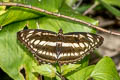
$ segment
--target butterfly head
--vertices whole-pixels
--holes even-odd
[[[62,28],[60,28],[58,34],[59,35],[63,35],[63,31]]]

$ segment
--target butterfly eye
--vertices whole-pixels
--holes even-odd
[[[27,29],[18,32],[17,35],[18,40],[25,45],[28,49],[38,61],[38,62],[43,63],[57,63],[63,64],[74,63],[81,60],[82,59],[86,56],[88,52],[98,47],[102,44],[104,39],[100,36],[95,34],[82,32],[73,32],[64,34],[61,32],[63,32],[61,28],[58,33],[52,32],[52,31],[37,29]]]

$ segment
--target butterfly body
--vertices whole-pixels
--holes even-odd
[[[86,56],[88,52],[100,46],[103,42],[103,38],[100,36],[95,34],[83,32],[72,32],[63,34],[63,30],[61,28],[58,33],[52,32],[52,31],[37,29],[29,29],[27,30],[23,30],[17,33],[17,37],[20,42],[24,44],[33,54],[34,56],[38,61],[38,62],[49,63],[55,63],[57,62],[61,64],[64,64],[76,62],[80,60]]]

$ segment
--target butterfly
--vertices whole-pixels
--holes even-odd
[[[92,50],[99,47],[103,43],[104,39],[102,36],[96,34],[85,32],[72,32],[63,34],[63,30],[61,28],[58,33],[52,31],[40,29],[25,29],[27,30],[22,30],[18,32],[17,33],[17,38],[20,42],[24,44],[37,60],[40,63],[49,63],[53,64],[56,63],[63,64],[74,63],[81,60],[82,59]]]

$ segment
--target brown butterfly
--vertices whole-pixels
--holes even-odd
[[[38,61],[38,62],[49,63],[57,63],[57,62],[61,64],[66,64],[75,62],[79,61],[86,56],[88,52],[94,49],[99,47],[103,42],[104,41],[103,37],[100,36],[92,33],[82,32],[72,32],[63,34],[63,30],[61,28],[58,33],[53,32],[51,31],[39,29],[26,29],[28,30],[23,30],[18,32],[17,35],[18,40],[22,43],[32,52],[34,56]]]

